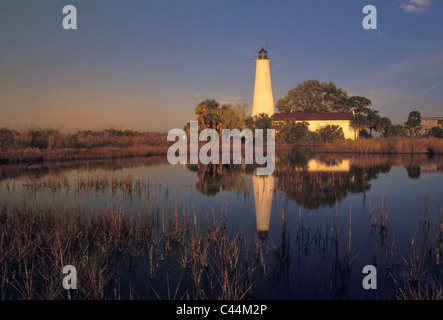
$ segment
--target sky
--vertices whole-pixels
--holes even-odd
[[[108,128],[166,132],[174,128],[182,128],[186,122],[195,119],[194,108],[200,102],[209,98],[224,103],[247,103],[252,111],[255,70],[255,54],[264,46],[269,52],[274,102],[304,81],[312,79],[334,83],[351,95],[364,96],[372,100],[373,108],[396,123],[404,123],[410,110],[419,110],[423,116],[443,116],[443,1],[439,0],[309,0],[143,0],[0,0],[0,127],[23,128],[31,126],[58,128],[67,131],[88,129],[97,130]],[[63,8],[71,4],[77,9],[77,30],[63,29]],[[377,8],[377,29],[365,30],[362,24],[364,18],[363,7],[369,4]]]

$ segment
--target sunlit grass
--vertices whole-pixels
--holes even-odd
[[[326,144],[322,151],[336,152],[341,153],[372,154],[443,154],[443,139],[432,137],[393,137],[389,138],[380,138],[368,139],[362,138],[355,141],[347,140],[337,140],[332,143]]]

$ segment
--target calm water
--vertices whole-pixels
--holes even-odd
[[[232,166],[171,166],[163,158],[127,159],[123,160],[36,164],[27,167],[23,165],[0,165],[0,208],[13,208],[22,205],[66,209],[82,208],[91,211],[123,209],[126,214],[137,214],[149,207],[161,213],[179,210],[192,210],[201,222],[209,216],[225,217],[229,233],[234,237],[239,230],[250,239],[257,238],[265,247],[262,266],[249,299],[382,299],[395,298],[399,288],[406,284],[410,271],[411,243],[424,247],[430,234],[423,223],[428,216],[432,229],[437,224],[443,201],[443,159],[439,157],[413,156],[386,156],[320,155],[293,152],[276,155],[276,170],[272,176],[262,177],[256,176],[254,167],[244,165]],[[122,285],[132,287],[142,292],[146,286],[147,266],[142,261],[121,277]],[[377,269],[377,290],[364,290],[362,269],[366,265],[375,265]],[[439,277],[439,266],[435,267],[434,252],[429,252],[420,268],[433,265],[432,274]],[[179,281],[173,267],[169,281]],[[387,219],[383,224],[382,212]],[[250,249],[254,253],[254,240]],[[148,295],[141,298],[156,298]]]

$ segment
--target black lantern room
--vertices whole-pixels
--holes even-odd
[[[258,53],[258,59],[267,59],[267,52],[262,46],[262,48]]]

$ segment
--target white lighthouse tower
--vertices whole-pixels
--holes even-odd
[[[256,63],[256,67],[255,86],[254,91],[253,104],[252,117],[253,117],[262,113],[268,114],[271,117],[274,113],[274,106],[272,88],[270,70],[270,61],[267,56],[267,51],[262,48],[258,53],[258,57],[255,61]]]

